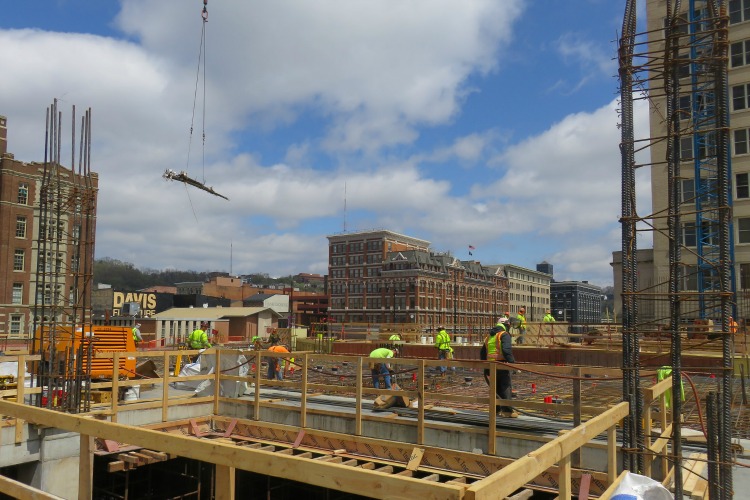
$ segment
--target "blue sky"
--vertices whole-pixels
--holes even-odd
[[[8,118],[8,150],[23,161],[42,161],[45,108],[57,97],[66,120],[72,106],[93,111],[93,168],[100,176],[96,256],[116,258],[147,269],[231,270],[234,274],[266,272],[273,276],[302,272],[327,273],[327,234],[381,227],[431,241],[433,249],[468,258],[467,245],[476,247],[473,258],[487,264],[510,263],[530,268],[542,261],[553,263],[557,280],[587,280],[600,285],[612,284],[611,252],[620,249],[620,171],[616,65],[614,58],[625,0],[209,0],[205,55],[205,151],[201,145],[203,89],[200,85],[192,144],[188,147],[201,29],[201,0],[31,0],[4,3],[0,26],[0,113]],[[160,178],[165,169],[184,170],[229,197],[230,201]]]

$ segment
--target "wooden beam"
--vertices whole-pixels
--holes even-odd
[[[215,500],[234,500],[235,496],[235,473],[236,469],[232,467],[220,465],[215,465],[215,478],[216,482],[215,489]]]
[[[7,401],[0,401],[0,413],[31,422],[82,434],[91,435],[158,450],[163,452],[216,464],[292,480],[349,493],[360,494],[364,492],[375,498],[388,498],[401,497],[427,499],[460,499],[463,492],[462,487],[417,479],[373,472],[363,468],[327,463],[238,446],[147,429],[92,419],[80,415],[66,414]]]
[[[466,491],[466,499],[471,500],[482,500],[492,498],[503,498],[538,476],[566,456],[620,421],[628,414],[628,402],[622,402],[578,427],[546,444],[493,474],[471,485]]]
[[[24,395],[25,387],[26,355],[19,355],[17,359],[16,398],[17,402],[24,404],[25,394]],[[15,426],[15,444],[21,444],[23,439],[23,433],[24,423],[21,419],[16,419]]]
[[[80,434],[79,467],[78,496],[79,500],[88,500],[93,497],[93,481],[94,459],[94,452],[96,449],[95,438],[90,435]]]
[[[0,475],[0,491],[12,498],[23,500],[62,500],[61,497],[56,496],[7,477]]]

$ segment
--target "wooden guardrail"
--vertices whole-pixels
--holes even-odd
[[[300,428],[308,427],[308,399],[311,392],[354,393],[356,408],[354,416],[354,435],[361,436],[363,421],[374,417],[362,415],[363,399],[367,396],[391,395],[404,396],[418,401],[416,422],[404,421],[403,425],[416,425],[416,445],[425,444],[425,428],[440,426],[425,419],[426,402],[433,400],[473,403],[487,405],[489,422],[486,430],[488,455],[497,454],[496,405],[508,404],[507,400],[497,398],[495,390],[497,384],[495,363],[484,361],[433,360],[396,358],[387,360],[395,367],[409,366],[416,375],[415,390],[375,389],[364,384],[366,363],[383,361],[381,359],[352,356],[325,355],[306,352],[282,353],[217,349],[213,348],[203,353],[216,355],[216,373],[177,378],[169,373],[172,356],[190,356],[200,351],[157,351],[130,353],[97,353],[99,357],[112,358],[116,367],[121,356],[141,358],[161,357],[165,368],[162,377],[147,379],[114,380],[92,384],[92,388],[110,388],[115,396],[119,388],[148,383],[162,383],[162,397],[153,400],[125,402],[113,396],[107,412],[116,423],[118,411],[161,408],[162,422],[168,421],[168,410],[171,406],[213,402],[213,414],[219,415],[221,401],[253,405],[253,419],[259,420],[262,406],[283,407],[261,397],[261,387],[280,387],[299,390],[301,396],[299,408],[282,407],[300,413]],[[623,402],[610,409],[584,408],[587,412],[598,415],[586,422],[576,422],[571,431],[561,435],[501,470],[473,484],[466,489],[467,498],[476,499],[500,497],[497,487],[509,494],[557,463],[559,468],[561,498],[570,498],[570,473],[575,453],[599,434],[607,432],[608,477],[611,483],[616,479],[616,425],[627,413],[627,403]],[[428,368],[437,366],[462,367],[480,371],[489,368],[489,385],[486,398],[456,394],[444,394],[428,390],[426,373]],[[352,363],[354,370],[353,385],[340,385],[311,382],[308,377],[313,358],[317,362]],[[301,380],[265,380],[261,374],[262,358],[292,358],[303,367]],[[169,383],[188,380],[213,380],[215,394],[205,397],[169,398]],[[245,377],[223,374],[221,368],[221,356],[243,354],[256,369]],[[249,399],[222,397],[218,388],[221,381],[235,381],[255,384]],[[583,373],[612,372],[607,369],[544,366],[546,370],[557,373],[567,373],[579,376]],[[41,388],[22,388],[22,382],[15,393],[19,401],[23,401],[24,395],[41,393]],[[512,400],[512,407],[550,408],[543,403]],[[577,405],[554,405],[555,411],[569,411],[580,416],[581,408],[579,400]],[[26,361],[39,359],[32,356],[20,355],[15,358],[21,375]],[[17,420],[17,442],[22,438],[19,429],[23,421]],[[103,413],[101,407],[93,413]],[[10,391],[2,391],[3,396]]]

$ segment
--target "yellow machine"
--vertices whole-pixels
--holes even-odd
[[[54,340],[55,356],[64,358],[70,356],[76,356],[83,344],[83,352],[87,354],[90,343],[92,355],[89,369],[88,363],[83,363],[84,370],[92,379],[113,379],[113,359],[95,358],[96,352],[136,352],[131,327],[86,325],[85,327],[77,327],[74,336],[70,326],[58,326],[53,330],[46,326],[39,330],[35,336],[32,350],[41,354],[44,361],[50,357],[49,342]],[[122,356],[119,361],[118,377],[131,377],[135,376],[136,359]],[[43,337],[41,349],[39,343]]]

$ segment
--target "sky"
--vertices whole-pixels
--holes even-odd
[[[208,0],[208,23],[202,24],[202,0],[29,0],[3,3],[0,19],[0,114],[8,118],[8,151],[21,161],[43,161],[46,108],[56,99],[63,114],[63,145],[68,137],[73,105],[79,118],[86,108],[92,108],[92,170],[100,176],[95,258],[114,258],[144,269],[266,273],[274,277],[300,273],[327,274],[328,235],[381,228],[432,242],[431,249],[487,264],[512,264],[532,269],[545,260],[553,265],[556,281],[583,280],[604,286],[613,284],[612,252],[621,249],[621,188],[616,47],[626,0]],[[229,201],[161,176],[167,169],[184,172],[227,197]],[[636,131],[647,129],[647,112],[636,104]]]

